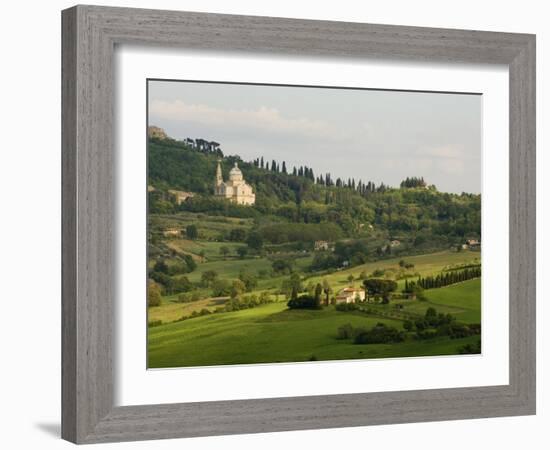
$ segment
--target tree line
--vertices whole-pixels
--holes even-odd
[[[438,288],[468,280],[481,277],[481,266],[469,268],[461,270],[451,271],[439,274],[435,276],[419,277],[416,284],[424,289]],[[405,292],[409,292],[413,287],[415,282],[408,282],[406,279],[405,284]]]
[[[480,238],[481,208],[481,199],[479,195],[442,193],[432,189],[396,189],[380,184],[353,179],[333,179],[332,174],[316,175],[309,164],[290,170],[286,163],[271,162],[268,169],[265,160],[262,168],[261,158],[253,163],[244,162],[237,156],[225,156],[222,170],[227,171],[236,161],[243,171],[246,179],[255,189],[257,203],[253,206],[243,206],[221,200],[213,196],[213,178],[217,162],[216,155],[202,153],[183,144],[150,141],[148,157],[148,178],[155,191],[149,193],[148,212],[165,214],[181,211],[257,219],[275,216],[291,223],[334,223],[341,229],[345,237],[354,238],[371,237],[372,230],[411,238],[411,242],[425,250],[439,249],[463,243],[466,237]],[[170,189],[179,189],[194,192],[195,196],[180,204],[170,200],[170,196],[162,194]],[[414,177],[404,180],[405,184],[418,183]]]
[[[253,160],[252,163],[257,168],[275,173],[289,175],[306,178],[314,183],[322,186],[331,187],[346,188],[354,190],[363,195],[376,192],[383,192],[388,189],[388,186],[381,182],[378,186],[370,180],[366,183],[361,180],[356,181],[354,177],[343,178],[337,177],[335,180],[331,173],[327,173],[315,176],[313,169],[305,165],[297,167],[295,165],[291,171],[287,170],[287,166],[285,160],[281,164],[274,160],[265,162],[263,156]]]

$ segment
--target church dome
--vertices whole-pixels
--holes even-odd
[[[229,175],[229,180],[232,181],[242,181],[243,179],[243,175],[241,171],[238,167],[238,163],[237,165],[236,161],[234,167],[230,170]]]

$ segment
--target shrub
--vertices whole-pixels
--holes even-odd
[[[186,276],[181,276],[179,277],[173,277],[171,283],[167,287],[170,291],[172,293],[185,292],[189,291],[193,289],[193,285]]]
[[[246,232],[244,229],[240,228],[235,228],[230,231],[229,236],[229,240],[234,241],[240,242],[244,242],[246,239]]]
[[[248,252],[248,247],[244,246],[242,246],[237,248],[237,253],[241,259],[245,258]]]
[[[304,296],[293,298],[286,305],[291,309],[317,309],[321,307],[319,299],[308,295],[304,295]]]
[[[351,324],[348,323],[338,327],[337,332],[337,339],[343,340],[346,339],[351,339],[353,336],[353,328]]]
[[[227,296],[230,294],[231,290],[231,286],[228,281],[224,280],[215,280],[212,285],[212,296],[214,297],[218,297]]]
[[[218,274],[216,271],[212,270],[207,270],[201,274],[201,282],[203,286],[208,287],[218,278]]]
[[[272,262],[272,267],[273,271],[277,274],[287,274],[292,273],[293,267],[293,263],[291,260],[281,259],[277,259]]]
[[[404,341],[404,333],[392,327],[390,327],[382,323],[378,323],[376,326],[369,330],[362,329],[354,333],[354,344],[366,344],[389,343],[396,343]]]
[[[405,320],[403,323],[403,328],[408,332],[409,332],[413,329],[414,325],[412,321],[410,320]]]
[[[239,279],[238,280],[234,280],[231,286],[230,290],[230,294],[231,298],[235,298],[246,291],[246,286],[244,282]]]
[[[478,340],[476,343],[472,344],[467,344],[463,346],[459,347],[458,352],[461,354],[480,354],[481,352],[481,340]]]
[[[149,307],[151,307],[160,306],[161,302],[161,294],[159,286],[153,280],[149,280],[148,282],[147,295],[147,303]]]
[[[335,309],[338,311],[346,312],[347,311],[354,311],[359,309],[359,306],[355,303],[340,303],[335,305]]]
[[[192,224],[186,227],[186,236],[191,240],[197,239],[198,235],[198,229],[196,225]]]
[[[242,268],[239,274],[239,280],[243,282],[245,286],[245,290],[248,292],[253,290],[257,285],[257,280],[256,276],[248,272],[247,272],[243,269]]]

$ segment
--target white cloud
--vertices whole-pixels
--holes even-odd
[[[344,138],[343,134],[326,122],[304,118],[291,118],[283,116],[278,109],[262,106],[257,109],[222,109],[202,104],[189,104],[179,100],[171,101],[153,100],[148,108],[153,119],[168,120],[191,123],[202,125],[250,130],[251,129],[265,132],[280,133],[305,136],[309,138],[319,138],[340,140]]]

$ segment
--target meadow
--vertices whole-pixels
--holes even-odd
[[[147,248],[148,364],[149,368],[440,355],[481,353],[481,195],[477,193],[440,191],[434,183],[413,173],[394,186],[370,179],[374,168],[362,158],[348,163],[362,165],[361,178],[320,169],[316,150],[305,148],[299,165],[291,166],[289,161],[279,161],[260,154],[246,160],[236,153],[225,154],[220,143],[192,137],[174,139],[156,125],[148,128],[147,169]]]
[[[154,368],[280,362],[400,357],[446,355],[456,354],[459,347],[473,343],[480,338],[475,336],[452,340],[446,337],[425,341],[415,340],[412,333],[408,333],[406,341],[398,344],[355,345],[348,341],[336,339],[336,328],[347,323],[356,326],[371,327],[381,322],[390,326],[401,327],[402,321],[375,315],[369,316],[354,312],[340,312],[330,306],[320,311],[289,311],[284,301],[250,309],[206,316],[150,328],[148,334],[148,367]]]
[[[196,300],[182,302],[179,294],[163,295],[159,306],[148,308],[148,367],[155,368],[279,362],[424,356],[457,354],[463,346],[479,343],[479,336],[469,336],[456,339],[440,336],[427,340],[417,339],[414,330],[404,331],[404,342],[355,345],[352,340],[337,339],[337,329],[344,325],[369,329],[380,323],[403,331],[404,321],[423,318],[428,308],[435,308],[438,313],[452,315],[457,324],[481,323],[481,280],[475,279],[435,289],[427,289],[423,299],[394,298],[390,303],[371,302],[362,311],[339,311],[334,303],[315,310],[287,308],[288,296],[281,292],[281,287],[291,274],[273,272],[273,261],[283,258],[292,261],[292,273],[300,275],[304,293],[313,286],[323,283],[331,286],[331,297],[346,287],[361,287],[364,278],[376,273],[383,278],[397,281],[397,293],[404,289],[405,281],[450,270],[471,264],[479,264],[479,252],[447,250],[425,254],[385,258],[337,270],[309,271],[315,251],[277,251],[254,253],[239,257],[236,250],[244,244],[223,239],[223,234],[236,227],[250,229],[250,220],[228,220],[222,218],[184,213],[174,217],[160,216],[153,220],[153,228],[171,226],[177,221],[181,226],[200,222],[201,235],[196,239],[176,238],[161,238],[162,244],[171,251],[174,258],[189,255],[197,262],[196,269],[184,275],[194,286],[193,291],[197,296]],[[269,302],[238,310],[226,311],[222,308],[231,301],[229,296],[212,297],[210,288],[200,283],[205,272],[216,272],[218,280],[230,282],[246,273],[255,275],[256,282],[253,288],[240,296],[246,298],[264,294]],[[403,269],[404,259],[409,268]],[[220,252],[224,246],[228,253]]]

